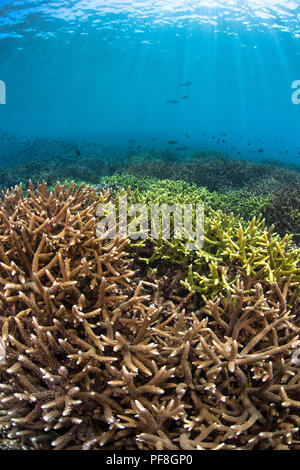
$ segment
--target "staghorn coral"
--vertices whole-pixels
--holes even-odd
[[[125,250],[127,240],[108,241],[97,238],[95,229],[98,198],[93,188],[57,185],[52,194],[43,183],[34,191],[30,184],[28,196],[24,197],[20,187],[4,195],[0,211],[0,246],[2,261],[0,266],[1,336],[6,346],[5,362],[0,364],[0,443],[2,447],[25,449],[175,449],[300,449],[299,410],[300,369],[298,353],[300,327],[297,282],[280,272],[272,282],[260,282],[251,274],[243,274],[228,293],[206,302],[196,293],[185,293],[180,282],[183,274],[180,269],[167,268],[160,279],[143,277],[143,272],[133,273]],[[103,202],[111,196],[108,192],[99,196]]]
[[[71,425],[76,427],[81,420],[77,412],[79,404],[77,383],[84,382],[84,390],[89,390],[94,372],[88,368],[115,359],[108,356],[104,358],[89,320],[103,312],[104,331],[110,328],[106,311],[110,307],[115,316],[137,299],[126,300],[131,290],[130,279],[133,275],[125,248],[126,240],[105,241],[96,237],[96,210],[100,200],[104,201],[109,197],[108,193],[98,197],[95,189],[71,184],[68,189],[58,183],[52,193],[48,192],[46,184],[37,185],[36,193],[29,183],[28,196],[24,197],[21,187],[16,187],[14,191],[3,194],[0,212],[0,251],[2,260],[0,264],[0,329],[3,342],[6,346],[6,363],[1,365],[1,408],[4,404],[4,414],[1,418],[1,429],[12,428],[7,435],[12,438],[17,431],[16,424],[24,423],[26,435],[35,434],[36,430],[49,431],[49,440],[52,430]],[[12,408],[8,415],[5,409],[7,401]],[[13,392],[9,398],[2,396]]]
[[[177,202],[182,203],[195,203],[200,202],[205,204],[205,208],[210,208],[214,210],[220,210],[226,214],[234,213],[234,215],[249,220],[263,212],[268,205],[270,198],[267,196],[259,196],[245,190],[228,190],[225,192],[219,193],[215,191],[210,191],[203,186],[197,187],[194,183],[190,184],[182,180],[161,179],[152,177],[139,177],[129,174],[115,174],[115,175],[101,178],[102,185],[111,187],[114,191],[118,192],[121,188],[129,188],[133,191],[138,190],[143,200],[147,203],[172,203]]]
[[[295,354],[299,333],[299,307],[293,286],[289,280],[281,278],[266,293],[262,285],[248,278],[244,280],[251,289],[251,295],[245,296],[243,283],[237,283],[235,293],[212,301],[196,311],[182,308],[184,300],[188,307],[189,299],[182,299],[181,304],[165,300],[165,289],[159,283],[155,286],[145,280],[144,289],[154,288],[155,304],[135,306],[115,317],[108,330],[100,334],[104,327],[96,323],[91,327],[98,335],[93,337],[94,344],[101,345],[103,355],[110,354],[117,359],[112,363],[109,355],[101,367],[88,367],[90,375],[95,374],[95,382],[91,380],[89,391],[85,386],[82,373],[76,374],[66,394],[66,383],[75,364],[67,369],[61,366],[56,375],[44,372],[43,380],[52,381],[56,393],[30,390],[24,378],[22,391],[13,393],[15,370],[9,370],[12,383],[2,387],[4,407],[10,407],[10,419],[14,425],[8,434],[13,441],[21,440],[24,446],[48,449],[50,438],[55,448],[111,449],[180,450],[227,449],[299,449],[299,362]],[[26,365],[35,378],[44,371],[34,371],[34,363]],[[22,408],[20,403],[33,401],[31,410]],[[13,368],[26,367],[25,359]],[[44,330],[39,333],[47,341]]]
[[[163,379],[163,372],[172,371],[166,383],[158,383],[157,375],[150,381],[162,390],[152,394],[152,400],[148,397],[125,397],[121,403],[127,404],[126,411],[117,417],[126,429],[130,428],[140,431],[137,435],[137,442],[140,449],[177,450],[230,449],[298,449],[300,444],[298,411],[299,407],[299,361],[295,360],[294,347],[298,345],[299,325],[299,303],[296,298],[295,288],[289,280],[281,278],[266,292],[262,285],[248,278],[244,280],[252,294],[245,296],[243,283],[237,282],[235,293],[211,302],[197,311],[182,310],[169,302],[147,333],[158,347],[159,355],[156,360],[155,372]],[[127,384],[124,375],[123,385]],[[97,444],[95,439],[90,445]],[[294,305],[290,310],[289,303]]]
[[[298,167],[285,168],[280,162],[265,162],[257,163],[245,160],[227,158],[223,155],[204,152],[198,152],[191,158],[179,161],[173,160],[171,166],[162,155],[155,158],[145,155],[143,159],[136,158],[125,165],[120,175],[112,175],[111,180],[112,184],[121,184],[144,191],[155,184],[159,188],[159,179],[165,179],[161,183],[161,187],[171,185],[165,181],[176,181],[172,184],[178,185],[178,177],[192,186],[196,184],[201,193],[202,201],[214,209],[219,209],[226,213],[232,212],[248,221],[262,213],[269,226],[274,225],[276,230],[281,236],[291,232],[294,236],[294,241],[299,244],[299,199],[300,177]],[[202,193],[205,187],[206,193]]]
[[[191,291],[196,290],[209,297],[213,296],[231,287],[241,274],[253,276],[257,280],[263,280],[270,284],[282,273],[287,276],[291,276],[293,281],[299,285],[300,275],[300,250],[292,245],[292,235],[286,235],[282,238],[274,232],[272,227],[267,230],[264,220],[260,217],[248,223],[244,223],[232,217],[230,222],[230,218],[219,213],[214,213],[206,222],[208,227],[205,238],[203,249],[197,253],[196,259],[189,265],[187,278],[184,284]]]
[[[242,272],[247,275],[256,276],[256,280],[274,281],[280,272],[287,276],[292,275],[295,282],[300,282],[300,250],[292,245],[292,235],[285,235],[282,239],[274,232],[273,227],[267,228],[261,214],[248,221],[231,213],[227,214],[220,210],[216,210],[213,206],[218,206],[219,195],[215,193],[210,193],[204,188],[198,188],[183,181],[160,180],[153,178],[137,178],[131,175],[121,175],[102,179],[105,184],[111,184],[116,204],[120,193],[120,185],[133,184],[127,190],[129,204],[136,202],[146,204],[149,208],[151,204],[187,204],[204,203],[204,243],[202,249],[196,252],[186,249],[187,239],[175,239],[165,240],[162,236],[157,240],[149,239],[145,245],[144,250],[139,250],[139,259],[145,262],[152,267],[162,263],[180,265],[186,273],[184,284],[189,291],[198,291],[209,299],[232,287]]]
[[[154,177],[174,180],[178,180],[179,174],[181,179],[191,184],[193,183],[201,187],[205,186],[210,191],[215,191],[222,192],[231,189],[240,189],[244,188],[258,194],[267,195],[272,187],[276,186],[287,185],[291,186],[298,185],[300,180],[298,166],[285,167],[279,162],[270,162],[266,161],[260,163],[244,159],[231,158],[220,153],[205,151],[194,152],[191,158],[185,158],[176,159],[176,154],[169,154],[165,157],[164,153],[154,152],[144,155],[142,159],[138,155],[125,163],[122,172],[140,177]],[[268,181],[273,182],[270,188]]]
[[[152,150],[146,153],[137,149],[131,158],[123,150],[110,147],[95,146],[91,143],[84,145],[57,141],[54,145],[54,154],[51,162],[45,160],[47,152],[36,161],[27,162],[12,168],[8,171],[0,168],[0,190],[22,182],[25,187],[30,177],[34,183],[45,179],[49,185],[55,185],[57,178],[88,182],[95,185],[105,174],[112,185],[137,187],[141,190],[148,188],[148,196],[154,189],[154,183],[161,191],[163,186],[172,188],[172,180],[179,190],[191,194],[192,188],[196,183],[198,195],[210,207],[228,214],[232,212],[237,216],[250,220],[261,212],[269,225],[274,225],[277,232],[282,236],[288,233],[292,233],[297,244],[299,240],[299,191],[300,183],[299,168],[295,166],[285,167],[279,162],[266,162],[257,163],[242,159],[233,159],[214,152],[197,152],[190,158],[184,158],[176,153]],[[25,154],[29,151],[31,156],[40,147],[35,144],[22,142]],[[39,142],[46,150],[50,142]],[[179,177],[186,185],[177,186]],[[10,165],[14,158],[12,154],[8,160]],[[161,178],[168,179],[158,183]]]
[[[293,234],[293,239],[299,246],[300,242],[300,184],[293,187],[287,184],[284,186],[280,187],[278,191],[273,193],[270,203],[266,206],[265,214],[267,223],[273,223],[278,233],[282,235],[288,232]]]

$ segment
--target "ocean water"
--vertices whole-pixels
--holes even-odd
[[[258,160],[271,159],[298,165],[300,161],[300,98],[300,21],[300,2],[292,0],[224,0],[220,1],[206,0],[90,0],[66,1],[20,0],[12,1],[0,0],[0,76],[2,103],[0,107],[0,166],[8,166],[16,161],[50,157],[52,142],[82,142],[88,145],[113,145],[121,149],[138,148],[172,149],[184,156],[196,150],[218,151],[230,156]]]

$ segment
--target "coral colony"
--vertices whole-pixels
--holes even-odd
[[[0,209],[0,335],[0,442],[1,448],[16,449],[194,450],[223,449],[300,449],[300,443],[300,353],[299,250],[289,235],[281,237],[258,216],[249,221],[214,208],[214,196],[208,191],[180,182],[163,183],[146,178],[138,190],[127,186],[115,176],[95,187],[67,182],[48,188],[46,183],[16,187],[2,193]],[[134,241],[128,237],[111,239],[97,234],[99,204],[116,203],[126,193],[129,203],[179,204],[205,202],[204,245],[198,251],[188,250],[184,240],[157,238]]]

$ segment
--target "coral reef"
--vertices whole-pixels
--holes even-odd
[[[293,233],[295,242],[299,244],[299,210],[300,176],[299,167],[285,168],[277,162],[267,162],[257,163],[245,160],[233,159],[207,152],[198,152],[191,158],[179,161],[174,160],[171,166],[167,160],[157,158],[133,159],[123,167],[122,172],[144,178],[155,178],[176,180],[180,179],[191,184],[195,184],[199,187],[204,187],[218,196],[215,200],[220,206],[214,208],[227,212],[232,212],[249,220],[254,216],[261,212],[269,225],[274,225],[277,232],[282,236],[288,233]]]
[[[273,223],[279,234],[283,235],[288,232],[293,234],[293,240],[300,246],[300,185],[292,187],[286,185],[278,189],[272,196],[271,199],[264,212],[267,224]]]
[[[96,184],[102,176],[113,174],[115,170],[119,167],[117,162],[108,161],[100,157],[96,158],[80,158],[76,156],[76,158],[70,159],[66,158],[60,159],[54,158],[50,161],[30,161],[8,169],[0,169],[0,189],[5,190],[16,185],[22,183],[24,188],[28,185],[28,180],[31,179],[34,185],[42,181],[46,181],[49,186],[54,186],[58,180],[65,181],[65,180],[74,181],[77,183],[85,182],[91,184]]]
[[[28,438],[39,430],[48,432],[49,439],[53,438],[52,430],[71,425],[76,427],[80,420],[78,411],[77,386],[82,380],[88,393],[90,381],[97,380],[97,371],[93,371],[93,366],[115,359],[105,357],[95,343],[97,338],[89,321],[103,312],[103,319],[107,323],[100,327],[105,333],[108,327],[106,310],[110,308],[117,317],[120,305],[125,312],[128,293],[132,290],[130,279],[133,273],[125,250],[126,240],[101,241],[96,234],[96,208],[100,202],[95,189],[83,186],[77,187],[71,184],[68,189],[58,183],[52,193],[48,192],[46,184],[38,185],[36,192],[29,183],[28,197],[24,197],[21,187],[16,187],[12,193],[6,192],[0,210],[0,250],[1,254],[0,275],[0,301],[1,307],[0,326],[3,343],[6,347],[6,361],[1,366],[1,406],[5,410],[1,420],[1,428],[7,429],[12,427],[7,436],[12,440],[22,422],[26,430],[25,434]],[[7,403],[11,406],[9,415],[5,408]],[[109,196],[103,193],[102,201]]]
[[[193,263],[188,267],[188,276],[185,284],[191,291],[197,290],[209,297],[216,295],[231,286],[241,274],[255,277],[255,279],[271,283],[281,274],[292,277],[293,281],[299,283],[300,279],[300,250],[293,246],[291,236],[286,235],[282,240],[277,234],[266,228],[263,220],[254,218],[250,223],[243,224],[237,221],[230,223],[230,218],[218,214],[206,220],[206,226],[209,230],[209,234],[205,236],[204,246],[202,250],[198,251]]]
[[[1,340],[0,382],[0,447],[11,449],[127,449],[162,450],[245,449],[300,449],[299,416],[300,399],[299,320],[299,251],[290,245],[290,237],[281,238],[265,228],[262,220],[254,219],[250,223],[208,208],[204,252],[196,252],[192,265],[198,272],[192,292],[187,290],[187,266],[182,263],[171,263],[173,247],[169,257],[150,246],[151,254],[156,253],[156,262],[149,269],[141,259],[141,253],[149,248],[150,241],[137,247],[126,239],[105,240],[97,235],[97,207],[99,202],[116,201],[120,194],[66,182],[50,192],[45,182],[34,189],[31,182],[25,195],[21,186],[3,193],[0,205],[0,323]],[[152,202],[148,187],[143,191],[128,191],[128,200]],[[222,267],[223,271],[222,283],[218,286],[216,281]],[[195,197],[183,189],[183,198]],[[173,198],[170,187],[168,203]]]
[[[175,203],[186,204],[204,203],[205,212],[204,229],[204,244],[201,250],[191,251],[186,249],[186,239],[178,240],[174,239],[168,240],[161,238],[146,244],[144,253],[140,249],[138,257],[151,266],[161,262],[168,263],[176,263],[181,265],[186,274],[184,285],[191,291],[197,291],[209,298],[213,297],[221,292],[231,288],[241,273],[254,276],[259,280],[273,282],[281,272],[285,275],[292,275],[294,282],[300,282],[300,250],[293,246],[291,234],[280,238],[271,228],[267,228],[261,216],[254,217],[249,222],[240,217],[227,214],[215,209],[221,205],[222,197],[217,193],[212,193],[204,188],[198,188],[183,181],[160,180],[153,178],[148,178],[141,179],[131,175],[114,175],[113,177],[103,178],[102,182],[115,188],[115,197],[118,197],[120,187],[131,184],[127,191],[132,201],[147,204],[145,205],[166,203],[171,205]],[[248,203],[251,210],[251,199],[244,208],[242,200],[240,207],[241,211],[246,211]],[[227,209],[231,208],[229,202]],[[223,205],[228,203],[223,200]]]
[[[182,404],[181,413],[176,416],[177,426],[157,430],[154,422],[150,420],[151,409],[147,401],[137,410],[147,416],[152,429],[144,430],[137,438],[146,449],[183,449],[187,450],[220,449],[299,449],[299,368],[298,351],[293,348],[299,346],[299,302],[290,281],[281,278],[266,291],[261,284],[248,278],[245,282],[247,286],[241,281],[237,282],[233,293],[209,302],[201,309],[191,312],[172,310],[167,318],[162,319],[162,324],[155,325],[155,331],[163,346],[160,356],[176,370],[172,385],[166,386],[162,399],[166,405],[173,401]],[[251,289],[246,296],[245,290]],[[291,310],[289,304],[295,305]]]
[[[181,179],[191,184],[194,183],[198,186],[205,187],[210,191],[216,191],[221,192],[231,189],[240,189],[245,188],[253,192],[267,194],[263,190],[271,179],[273,186],[287,185],[294,186],[300,184],[300,173],[294,169],[284,168],[274,164],[266,163],[258,163],[242,159],[235,159],[211,152],[197,152],[190,158],[178,160],[174,158],[171,165],[168,159],[163,158],[163,155],[144,156],[144,158],[132,158],[128,163],[124,162],[124,167],[121,172],[137,176],[176,180]]]
[[[168,203],[172,204],[177,202],[182,204],[189,203],[203,203],[206,208],[210,208],[221,211],[228,214],[233,213],[237,216],[249,220],[265,211],[270,202],[270,197],[257,195],[245,190],[231,190],[221,193],[214,191],[210,191],[205,187],[199,187],[195,184],[190,184],[182,180],[161,179],[153,177],[139,177],[134,175],[122,173],[103,177],[100,181],[104,187],[111,187],[116,193],[123,188],[129,188],[133,191],[137,189],[142,196],[143,202],[150,204],[157,204]]]
[[[294,233],[294,241],[298,244],[299,232],[299,213],[300,175],[298,167],[286,168],[278,162],[265,162],[257,163],[241,159],[233,159],[214,152],[197,152],[187,158],[170,151],[152,151],[145,152],[141,149],[129,151],[101,145],[65,143],[58,141],[38,141],[34,142],[19,143],[24,151],[24,156],[20,155],[17,166],[6,169],[0,169],[0,189],[4,190],[22,182],[25,187],[30,177],[35,184],[44,180],[51,186],[56,184],[57,179],[62,180],[66,179],[97,185],[103,176],[114,176],[115,181],[110,182],[116,186],[123,181],[123,185],[140,188],[154,184],[153,178],[174,181],[181,180],[193,187],[197,187],[214,209],[219,209],[226,213],[231,212],[249,221],[261,212],[269,225],[274,225],[277,232],[283,237],[286,233]],[[35,154],[38,148],[44,149],[40,156]],[[279,205],[282,197],[284,202],[284,209]],[[53,156],[50,162],[47,156],[50,152]],[[51,153],[48,149],[51,143],[53,148]],[[15,159],[8,158],[10,165]]]

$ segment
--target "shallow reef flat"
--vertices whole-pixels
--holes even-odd
[[[168,192],[174,181],[182,181],[179,191],[187,191],[190,195],[193,187],[198,187],[198,200],[200,195],[204,198],[203,202],[215,209],[249,220],[261,213],[268,226],[274,225],[276,232],[283,236],[287,233],[292,234],[294,243],[300,244],[300,171],[298,166],[284,166],[278,162],[269,162],[259,163],[242,159],[233,159],[218,153],[205,151],[194,153],[191,157],[183,159],[173,152],[169,151],[148,150],[143,153],[118,153],[116,149],[110,148],[102,149],[100,154],[93,157],[90,148],[84,149],[74,145],[70,147],[74,155],[59,158],[55,157],[50,161],[43,159],[24,163],[8,168],[0,169],[0,190],[5,190],[21,183],[27,188],[29,178],[35,184],[45,181],[50,187],[54,187],[57,181],[73,181],[97,186],[110,185],[115,188],[128,187],[143,189],[159,184],[159,180],[164,180],[158,189],[162,193],[164,186]],[[76,155],[75,150],[81,154]]]
[[[299,297],[300,253],[291,233],[281,236],[255,212],[255,198],[249,202],[250,211],[247,218],[247,199],[241,200],[235,215],[229,207],[239,199],[229,191],[217,192],[190,182],[145,177],[129,174],[127,170],[98,180],[97,185],[77,184],[71,181],[34,184],[30,181],[3,192],[0,204],[0,329],[1,333],[0,390],[0,448],[5,449],[88,449],[121,450],[300,449],[299,413],[300,401],[300,301]],[[186,203],[205,202],[204,244],[201,250],[188,252],[183,240],[149,239],[137,242],[126,237],[111,239],[99,238],[97,231],[97,209],[99,202],[116,204],[124,194],[130,203]],[[257,199],[260,209],[270,202],[262,193]]]

